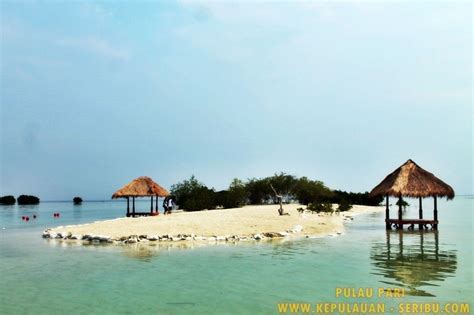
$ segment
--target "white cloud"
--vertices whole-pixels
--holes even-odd
[[[120,60],[128,60],[129,56],[128,51],[114,46],[107,41],[103,39],[95,37],[83,37],[79,38],[66,38],[56,41],[56,45],[67,47],[76,48],[98,55],[109,58]]]

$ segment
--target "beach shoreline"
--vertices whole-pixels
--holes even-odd
[[[375,207],[354,205],[352,209],[345,212],[329,214],[319,214],[307,212],[302,213],[298,212],[298,208],[307,208],[298,204],[286,204],[283,209],[290,215],[279,216],[277,211],[278,205],[247,206],[240,208],[209,210],[194,212],[180,212],[165,216],[161,214],[157,216],[132,218],[128,217],[77,225],[60,226],[48,229],[43,232],[43,237],[73,241],[80,241],[88,243],[113,243],[117,244],[164,241],[238,241],[296,237],[320,237],[332,235],[339,235],[345,233],[344,222],[351,221],[358,215],[367,213],[383,211],[384,207]]]

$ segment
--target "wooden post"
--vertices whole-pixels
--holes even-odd
[[[422,220],[423,218],[422,200],[422,197],[419,197],[419,219]],[[423,224],[419,224],[419,230],[422,230],[423,228]]]
[[[437,198],[438,197],[434,196],[434,221],[438,221],[438,217],[437,204]],[[436,230],[437,230],[437,228],[438,224],[436,223],[433,224],[433,229]]]
[[[152,215],[153,211],[153,196],[151,196],[151,203],[150,212]]]
[[[386,214],[385,212],[386,216],[386,230],[391,230],[391,224],[389,222],[389,196],[387,193],[386,198]]]
[[[156,196],[155,211],[155,212],[159,213],[158,206],[159,201],[158,198],[160,197]]]
[[[135,215],[135,198],[133,195],[132,200],[132,206],[133,218]]]
[[[131,216],[130,215],[130,208],[129,201],[129,197],[127,197],[127,217]]]
[[[402,221],[402,205],[403,199],[402,201],[402,197],[400,194],[399,199],[399,204],[398,215],[398,219],[399,221]],[[403,229],[403,225],[402,222],[400,222],[400,223],[397,228],[398,229]]]

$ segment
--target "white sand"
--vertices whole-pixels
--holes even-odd
[[[112,220],[100,221],[88,224],[59,227],[50,229],[53,232],[70,233],[78,235],[90,234],[99,235],[106,235],[113,238],[119,238],[123,236],[138,235],[165,235],[192,234],[200,236],[223,236],[232,235],[247,236],[267,232],[280,232],[289,230],[298,225],[303,226],[303,231],[295,234],[318,236],[344,232],[343,222],[346,217],[364,213],[383,211],[383,207],[354,206],[350,211],[344,212],[339,215],[314,214],[306,212],[302,214],[298,213],[297,208],[305,206],[294,204],[284,205],[284,210],[291,215],[278,216],[278,205],[248,206],[240,208],[192,212],[180,212],[165,216],[161,213],[159,216],[131,218],[121,218]]]

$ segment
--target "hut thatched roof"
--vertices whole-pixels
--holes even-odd
[[[159,185],[150,178],[145,176],[137,178],[132,181],[118,190],[112,195],[112,199],[120,198],[133,197],[158,196],[161,197],[169,196],[169,192],[165,189]]]
[[[410,159],[409,160],[390,174],[379,184],[371,191],[370,195],[375,196],[388,195],[392,196],[421,197],[432,197],[436,196],[443,197],[450,199],[454,198],[455,193],[451,186],[436,177],[431,173],[423,169]]]

